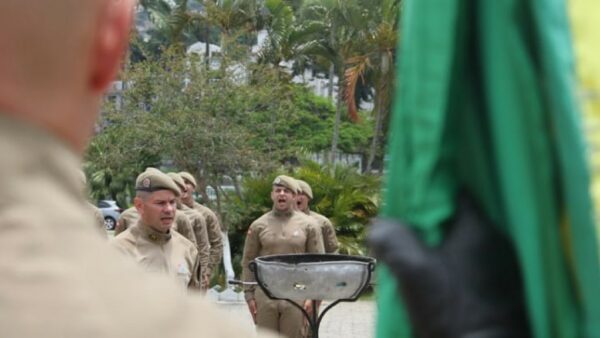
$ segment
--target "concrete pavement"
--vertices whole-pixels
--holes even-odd
[[[376,303],[373,301],[358,301],[356,302],[342,302],[338,304],[326,313],[322,321],[319,333],[319,338],[373,338],[374,336]],[[254,325],[246,307],[246,303],[218,303],[218,306],[230,316],[243,325],[252,328]],[[322,310],[329,303],[325,302],[321,307]]]

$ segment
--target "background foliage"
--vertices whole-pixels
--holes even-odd
[[[135,176],[149,166],[172,168],[190,171],[200,178],[200,192],[206,197],[205,189],[208,184],[217,190],[226,178],[238,185],[238,178],[249,174],[256,175],[270,171],[284,163],[297,163],[300,154],[314,153],[327,149],[333,123],[334,107],[327,99],[316,96],[300,85],[282,79],[268,66],[250,63],[236,63],[236,67],[214,70],[205,68],[196,56],[181,53],[175,48],[165,51],[155,58],[130,64],[122,75],[123,86],[121,106],[108,102],[99,123],[101,130],[92,141],[87,153],[86,170],[89,175],[94,199],[110,198],[117,200],[121,206],[128,206]],[[365,119],[359,123],[343,122],[340,146],[346,152],[358,152],[367,150],[371,131],[371,121]],[[248,71],[240,74],[240,68]]]

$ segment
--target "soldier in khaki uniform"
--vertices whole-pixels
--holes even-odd
[[[221,231],[223,231],[217,216],[212,210],[194,201],[192,193],[196,188],[197,184],[195,179],[189,172],[180,172],[179,175],[184,181],[186,185],[187,194],[183,195],[181,199],[184,205],[197,211],[202,215],[206,223],[208,238],[210,246],[209,260],[209,264],[207,273],[209,278],[210,278],[216,266],[218,266],[223,255],[223,245],[224,241]]]
[[[196,240],[196,243],[199,254],[202,290],[208,288],[209,281],[209,277],[208,273],[209,269],[209,258],[210,246],[207,231],[207,227],[203,216],[197,211],[186,206],[182,202],[182,197],[188,195],[187,187],[183,179],[179,174],[171,172],[167,174],[177,186],[181,193],[176,200],[178,213],[179,212],[183,213],[188,219],[193,229]]]
[[[204,300],[183,295],[168,277],[149,274],[111,248],[92,226],[93,220],[87,208],[78,176],[82,155],[93,129],[102,95],[121,64],[121,57],[126,48],[135,2],[131,0],[85,0],[19,1],[0,1],[0,137],[0,155],[4,160],[0,161],[0,337],[91,338],[118,337],[136,338],[253,337],[252,329],[239,329],[239,320],[229,319]]]
[[[253,259],[260,256],[278,254],[307,253],[324,253],[322,238],[310,219],[295,209],[295,196],[298,190],[296,180],[288,176],[281,175],[274,180],[271,195],[273,203],[273,210],[265,214],[251,224],[248,230],[242,262],[243,268],[243,280],[247,282],[255,281],[253,273],[249,270],[248,265]],[[273,330],[289,338],[302,337],[304,318],[301,311],[286,301],[270,300],[261,290],[254,287],[247,287],[244,291],[249,310],[254,319],[257,326]],[[299,304],[303,304],[306,310],[311,313],[311,300],[296,300]]]
[[[320,228],[323,238],[324,248],[326,253],[336,253],[339,246],[334,227],[329,219],[320,214],[310,210],[309,204],[313,197],[312,189],[308,183],[302,180],[297,180],[299,188],[299,192],[296,198],[298,210],[313,218]]]
[[[134,206],[125,210],[120,216],[115,229],[114,235],[115,237],[130,227],[136,224],[140,217],[139,213]],[[176,212],[175,219],[173,226],[173,230],[177,231],[186,238],[196,244],[196,240],[192,226],[186,216],[180,212]]]
[[[140,216],[136,208],[133,206],[124,211],[120,216],[114,231],[114,235],[115,237],[137,223],[140,217]],[[178,232],[186,238],[196,244],[196,236],[188,218],[180,212],[176,212],[175,221],[173,224],[173,229]],[[147,168],[145,172],[139,175],[136,180],[136,187],[144,173],[148,171],[162,173],[161,171],[155,168]]]
[[[139,222],[112,240],[111,244],[130,256],[147,271],[163,273],[173,276],[181,285],[196,288],[200,287],[197,246],[177,232],[171,230],[175,218],[176,208],[176,199],[180,194],[179,188],[175,185],[171,178],[163,173],[146,171],[140,175],[136,189],[137,193],[133,202],[140,215]]]

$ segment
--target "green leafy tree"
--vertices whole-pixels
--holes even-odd
[[[286,162],[296,162],[299,154],[318,152],[328,147],[325,135],[331,132],[333,108],[327,100],[313,95],[306,89],[280,79],[271,67],[250,63],[243,65],[252,75],[242,76],[234,69],[212,71],[206,69],[195,55],[184,55],[175,50],[167,50],[155,58],[136,63],[131,63],[122,75],[124,86],[121,107],[106,104],[106,112],[99,123],[102,129],[93,140],[87,154],[88,174],[93,178],[93,191],[96,198],[117,198],[121,203],[133,194],[131,187],[136,174],[151,166],[191,171],[199,178],[200,192],[206,200],[206,186],[212,186],[217,192],[224,178],[231,178],[235,185],[238,177],[267,172]],[[353,124],[342,136],[342,143],[347,151],[366,150],[371,127],[367,124]],[[217,209],[220,209],[221,195],[217,195]]]

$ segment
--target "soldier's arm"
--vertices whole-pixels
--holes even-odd
[[[196,245],[197,243],[192,226],[190,221],[183,211],[177,210],[176,213],[176,230],[182,235]]]
[[[192,277],[189,282],[188,287],[193,289],[197,289],[197,290],[201,289],[201,280],[202,282],[200,262],[198,252],[194,247],[194,250],[192,250],[193,263],[193,267],[191,271],[192,275]]]
[[[114,236],[116,236],[124,231],[128,228],[128,224],[126,218],[121,215],[118,220],[115,227],[114,232]]]
[[[197,244],[199,258],[200,268],[202,272],[203,277],[208,276],[209,270],[209,262],[210,246],[207,233],[206,224],[200,215],[201,214],[197,214],[196,221],[197,223],[195,228],[196,234],[198,240],[196,244]]]
[[[219,265],[223,254],[223,238],[221,234],[220,226],[217,217],[212,211],[208,210],[205,214],[206,225],[210,247],[210,253],[209,272],[213,271],[215,267]]]
[[[313,222],[309,222],[307,228],[307,232],[306,253],[323,253],[325,252],[324,248],[322,232],[319,226]]]
[[[247,234],[244,246],[244,249],[242,261],[242,278],[244,282],[256,282],[255,277],[253,272],[249,268],[249,263],[256,258],[259,254],[261,249],[260,238],[260,234],[262,227],[261,225],[253,223],[249,228]],[[245,286],[244,289],[245,297],[246,301],[254,299],[255,286]]]
[[[326,253],[338,253],[339,245],[333,224],[326,218],[324,218],[323,228],[322,230],[323,234],[324,248]]]

